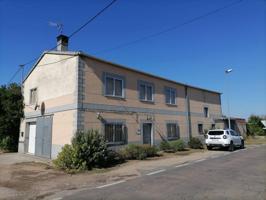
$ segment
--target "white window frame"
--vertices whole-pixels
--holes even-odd
[[[203,109],[203,113],[205,118],[209,118],[209,108],[206,106],[204,106]],[[207,109],[207,117],[205,114],[205,109]]]
[[[168,122],[166,124],[166,129],[167,139],[170,140],[175,140],[180,138],[180,134],[178,128],[178,123]],[[168,132],[168,127],[167,126],[169,125],[175,125],[176,129],[176,136],[169,137]]]
[[[154,89],[155,91],[154,85],[153,83],[142,81],[138,81],[138,88],[139,96],[139,100],[145,102],[154,102]],[[150,100],[147,99],[147,87],[151,87],[152,93],[151,92],[152,96],[152,99]],[[144,86],[145,88],[145,92],[144,96],[145,98],[143,99],[141,98],[140,89],[141,86]]]
[[[119,78],[119,76],[106,73],[104,79],[105,84],[104,85],[104,95],[110,97],[121,98],[125,98],[124,85],[124,80],[123,78]],[[122,91],[122,95],[120,96],[115,94],[115,88],[116,90],[115,86],[116,88],[115,84],[115,80],[118,80],[122,82],[122,88],[121,86]],[[113,79],[113,94],[107,94],[107,78],[109,78]]]
[[[165,87],[165,93],[164,91],[165,95],[165,103],[168,105],[176,105],[176,101],[177,93],[175,88],[167,87]],[[170,102],[167,102],[167,97],[166,90],[169,90],[170,92],[170,100],[169,98]],[[172,92],[174,92],[174,102],[172,102]]]
[[[106,141],[107,144],[112,145],[119,145],[126,144],[125,137],[125,129],[124,131],[125,127],[125,124],[124,123],[110,122],[106,122],[108,123],[104,123],[104,137],[106,138],[106,128],[105,126],[108,125],[112,125],[113,127],[114,130],[115,129],[115,125],[121,125],[122,131],[122,140],[120,141],[115,141],[115,131],[113,130],[113,137],[112,135],[113,140],[111,141]]]
[[[29,104],[32,105],[36,104],[37,102],[37,100],[38,96],[37,98],[38,92],[37,87],[35,88],[30,89],[30,93],[29,96],[30,94],[29,100]],[[33,102],[33,99],[32,92],[35,91],[35,98]]]
[[[203,123],[198,123],[197,126],[198,133],[201,135],[204,134],[204,128]],[[202,127],[202,132],[199,131],[199,125],[203,126]]]

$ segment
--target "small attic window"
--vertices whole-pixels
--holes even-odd
[[[37,88],[34,88],[30,90],[30,104],[35,104],[37,101]]]

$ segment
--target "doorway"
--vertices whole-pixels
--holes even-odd
[[[152,123],[143,123],[142,128],[143,140],[143,144],[150,144],[151,146],[152,142]]]
[[[33,154],[35,154],[35,150],[36,136],[36,123],[29,123],[29,140],[28,153]]]

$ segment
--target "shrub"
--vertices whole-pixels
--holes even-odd
[[[166,141],[162,141],[160,144],[160,149],[167,152],[171,152],[184,151],[186,147],[185,142],[181,139],[177,139],[179,140],[168,141],[170,142]]]
[[[121,155],[126,159],[133,159],[142,160],[147,158],[148,157],[152,157],[157,156],[158,149],[156,147],[148,145],[130,144],[120,151]]]
[[[186,146],[184,141],[182,139],[178,139],[178,140],[171,141],[169,142],[171,149],[175,152],[180,151],[184,151]]]
[[[200,139],[198,138],[192,137],[188,143],[189,147],[193,149],[203,149],[203,145]]]
[[[17,140],[13,137],[9,136],[5,136],[5,137],[0,138],[0,149],[4,150],[5,151],[9,151],[13,152],[17,151]]]
[[[111,150],[108,150],[107,159],[105,167],[109,167],[114,165],[123,163],[125,160],[123,156],[119,153],[115,151]]]
[[[86,132],[77,132],[76,136],[72,140],[71,145],[65,145],[62,150],[59,154],[57,158],[53,162],[56,167],[67,171],[72,172],[84,170],[89,170],[95,167],[105,167],[110,166],[119,162],[122,162],[122,158],[112,151],[108,150],[103,136],[98,133],[99,132],[94,130],[90,130]]]
[[[79,161],[79,159],[77,153],[73,147],[72,145],[66,144],[62,149],[62,151],[58,154],[57,159],[53,160],[53,162],[56,167],[60,169],[62,169],[68,172],[71,172],[85,170],[86,168],[86,164],[84,160],[83,163],[85,164],[81,165],[78,165]]]
[[[160,149],[164,151],[168,151],[172,149],[171,148],[170,145],[168,141],[162,141],[160,144]]]

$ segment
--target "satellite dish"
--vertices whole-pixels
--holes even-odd
[[[49,26],[56,27],[58,31],[59,34],[62,34],[63,30],[63,24],[62,23],[52,22],[50,20],[49,25]]]

